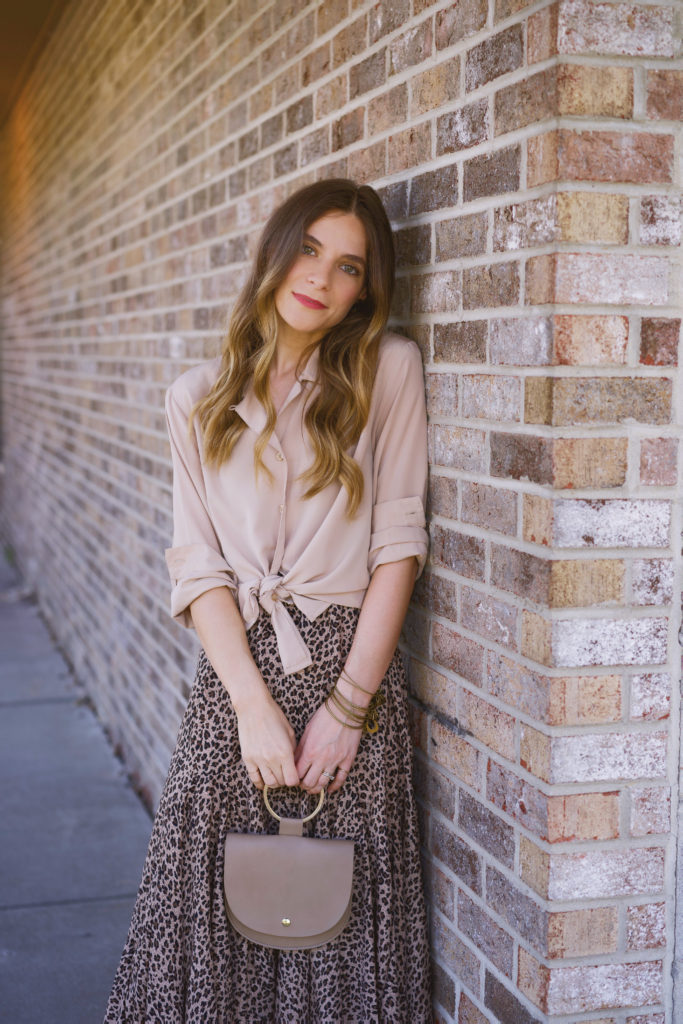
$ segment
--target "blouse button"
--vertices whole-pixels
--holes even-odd
[[[278,450],[275,455],[276,459],[276,460],[281,462],[284,461],[284,457],[282,453]]]

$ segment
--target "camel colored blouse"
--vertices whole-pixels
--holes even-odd
[[[345,516],[346,492],[339,484],[331,485],[310,499],[302,499],[306,488],[299,478],[312,461],[312,449],[303,425],[303,411],[317,387],[318,349],[313,352],[281,408],[263,458],[273,477],[254,472],[254,444],[265,423],[266,411],[250,390],[235,408],[248,427],[241,434],[229,460],[218,469],[204,466],[198,416],[190,439],[187,434],[188,410],[209,391],[219,372],[220,357],[195,366],[176,379],[166,392],[166,411],[173,463],[173,546],[164,551],[172,583],[171,616],[184,627],[193,627],[189,604],[204,592],[224,585],[237,600],[247,629],[258,619],[259,607],[271,615],[285,674],[296,673],[311,664],[311,656],[286,608],[291,601],[311,620],[333,603],[360,608],[372,573],[378,565],[416,555],[421,573],[427,554],[424,506],[427,480],[427,438],[425,400],[421,356],[416,344],[391,333],[382,338],[369,418],[353,454],[362,471],[365,485],[361,506],[352,521]]]

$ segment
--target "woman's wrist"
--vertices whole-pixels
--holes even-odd
[[[339,675],[336,686],[345,698],[357,705],[364,707],[368,707],[374,695],[379,687],[378,685],[353,676],[344,668]]]

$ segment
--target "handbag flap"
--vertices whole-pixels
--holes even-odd
[[[268,936],[281,936],[284,941],[310,938],[329,932],[342,919],[349,908],[352,888],[354,843],[350,840],[311,838],[287,835],[260,835],[229,833],[225,845],[224,882],[226,902],[231,916],[252,932]]]

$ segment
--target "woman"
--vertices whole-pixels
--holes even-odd
[[[184,372],[167,390],[166,407],[174,470],[174,538],[165,555],[173,583],[171,610],[177,622],[196,629],[201,646],[195,681],[155,820],[131,927],[109,1003],[105,1024],[319,1024],[417,1024],[431,1020],[428,956],[402,664],[396,646],[413,585],[425,561],[426,420],[420,352],[414,343],[385,332],[394,283],[392,228],[373,189],[336,178],[315,183],[294,194],[271,216],[261,239],[251,276],[235,306],[222,356]],[[351,920],[339,937],[317,949],[280,952],[251,943],[232,928],[222,907],[223,846],[227,832],[273,832],[262,797],[263,785],[293,787],[273,795],[280,814],[299,818],[312,809],[311,795],[326,787],[328,797],[309,834],[355,840],[354,883]],[[379,690],[385,703],[371,714],[380,726],[374,734],[360,729]]]

